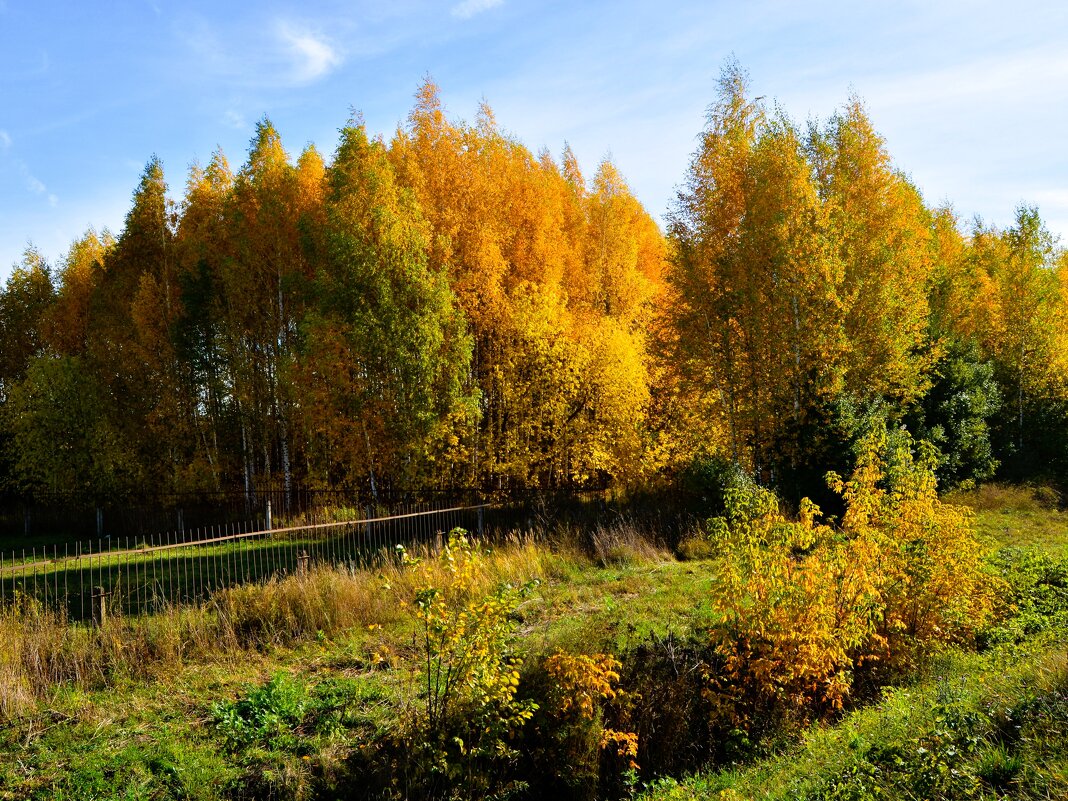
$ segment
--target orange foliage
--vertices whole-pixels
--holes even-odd
[[[714,699],[731,711],[755,697],[766,699],[803,715],[814,709],[840,709],[851,691],[854,670],[874,660],[900,671],[933,646],[966,640],[991,616],[999,582],[988,572],[967,511],[939,501],[929,460],[914,457],[906,444],[888,442],[885,430],[867,437],[855,471],[847,482],[831,476],[832,487],[842,494],[848,508],[838,530],[817,522],[819,510],[805,499],[798,520],[785,518],[771,492],[752,488],[736,492],[730,501],[730,519],[717,524],[723,540],[722,587],[712,602],[722,621],[712,634],[723,663],[723,675],[711,677]]]

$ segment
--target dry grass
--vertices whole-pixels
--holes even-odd
[[[673,560],[673,555],[651,533],[640,530],[633,522],[622,520],[610,525],[599,525],[593,530],[591,540],[592,554],[597,564],[603,566],[627,564],[651,564]]]
[[[207,653],[218,646],[217,629],[206,610],[199,607],[183,609],[171,608],[151,617],[139,620],[113,618],[102,628],[69,623],[64,616],[35,603],[25,602],[0,612],[0,718],[9,719],[23,713],[63,684],[89,689],[120,677],[148,676],[157,670],[179,664],[191,655]]]
[[[952,504],[966,506],[976,511],[1022,511],[1031,512],[1057,509],[1063,501],[1056,489],[1047,485],[1015,485],[991,483],[968,490],[957,490],[946,494],[943,500]]]
[[[28,600],[0,611],[0,719],[10,719],[26,713],[64,684],[84,689],[104,686],[122,677],[139,678],[172,672],[187,661],[275,645],[285,645],[323,634],[329,636],[355,626],[392,623],[405,614],[404,603],[414,598],[417,578],[395,560],[386,560],[373,570],[318,566],[303,574],[222,590],[199,607],[172,607],[145,618],[110,617],[102,628],[68,622],[65,617]],[[574,555],[556,553],[528,538],[514,540],[488,553],[480,562],[477,583],[487,588],[505,582],[516,584],[565,573]],[[428,570],[442,570],[437,560],[427,560]]]

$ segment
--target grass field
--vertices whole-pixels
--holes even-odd
[[[881,689],[859,706],[809,727],[790,727],[756,742],[702,743],[700,661],[692,657],[712,621],[711,601],[718,589],[716,559],[681,561],[626,526],[592,535],[555,531],[553,548],[525,540],[498,549],[480,563],[479,586],[538,582],[509,610],[520,677],[517,694],[538,696],[546,658],[553,654],[615,654],[621,663],[612,702],[600,700],[598,723],[622,720],[641,738],[640,770],[619,770],[613,782],[595,778],[606,757],[597,744],[557,743],[551,731],[524,741],[525,755],[543,784],[509,789],[514,797],[548,797],[546,787],[561,787],[556,797],[676,799],[1068,798],[1068,559],[1068,532],[1063,511],[1002,493],[1001,499],[962,497],[976,507],[976,526],[1002,548],[990,563],[1009,583],[1011,594],[997,623],[984,632],[979,651],[948,649],[930,659],[905,681]],[[374,571],[326,571],[223,593],[207,606],[114,625],[110,632],[70,631],[59,621],[42,618],[31,637],[22,618],[0,622],[0,699],[6,721],[0,727],[0,799],[323,799],[371,797],[372,760],[388,754],[380,747],[420,703],[423,662],[415,585],[403,566],[388,565]],[[567,765],[537,759],[563,747],[594,760]],[[545,725],[536,713],[529,726]]]
[[[1003,547],[1017,547],[1031,549],[1055,556],[1065,555],[1068,542],[1068,509],[1061,508],[1059,496],[1047,489],[1018,488],[995,485],[955,496],[950,496],[949,500],[970,506],[974,511],[977,532]]]

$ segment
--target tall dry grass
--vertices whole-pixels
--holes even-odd
[[[417,577],[393,558],[385,558],[374,568],[314,567],[305,573],[219,591],[201,605],[166,608],[156,614],[138,618],[110,617],[102,628],[74,622],[28,599],[0,611],[0,719],[11,719],[29,711],[63,685],[85,689],[106,686],[118,678],[148,678],[176,670],[186,662],[249,649],[291,644],[321,634],[331,636],[354,626],[392,623],[406,613],[403,602],[414,599]],[[575,554],[556,552],[528,537],[513,539],[480,559],[475,589],[566,575],[574,566]],[[431,572],[444,569],[437,560],[426,560]]]
[[[944,496],[945,501],[952,504],[966,506],[976,511],[996,511],[1007,510],[1033,512],[1057,508],[1063,504],[1063,499],[1057,489],[1049,485],[1019,485],[996,483],[987,483],[971,489],[951,491]]]
[[[10,719],[24,713],[63,685],[86,689],[104,685],[117,678],[147,676],[162,668],[174,667],[195,654],[205,654],[218,647],[217,629],[205,607],[168,608],[153,616],[140,619],[109,618],[107,626],[95,627],[69,622],[65,616],[31,601],[24,601],[0,611],[0,719]]]
[[[597,564],[604,566],[626,564],[649,564],[672,560],[673,556],[671,552],[654,533],[643,529],[630,520],[623,519],[611,524],[598,524],[591,533],[591,545],[592,555]]]

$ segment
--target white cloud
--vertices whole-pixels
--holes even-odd
[[[243,130],[249,127],[246,121],[242,115],[233,109],[228,109],[223,116],[225,122],[228,126],[238,130]]]
[[[218,27],[210,21],[199,17],[190,17],[183,22],[178,35],[191,50],[199,68],[224,81],[230,87],[300,87],[313,83],[337,69],[344,61],[342,50],[312,26],[291,20],[279,19],[266,27],[259,26],[239,31]],[[226,123],[237,125],[227,112]]]
[[[279,38],[286,48],[291,59],[291,68],[290,81],[299,84],[309,83],[324,76],[342,63],[341,55],[324,38],[309,31],[297,28],[286,23],[280,23],[277,30]]]
[[[24,172],[27,188],[35,194],[43,194],[47,193],[47,188],[43,182],[42,182],[26,170]]]
[[[6,130],[0,129],[0,150],[4,150],[9,149],[12,143],[12,139]]]
[[[26,188],[32,193],[36,195],[46,196],[50,206],[55,207],[59,204],[59,199],[55,194],[49,193],[47,186],[31,172],[26,163],[17,159],[14,163],[16,168],[21,174],[24,180]]]
[[[451,16],[461,19],[467,19],[496,7],[501,6],[504,0],[464,0],[451,8]]]

